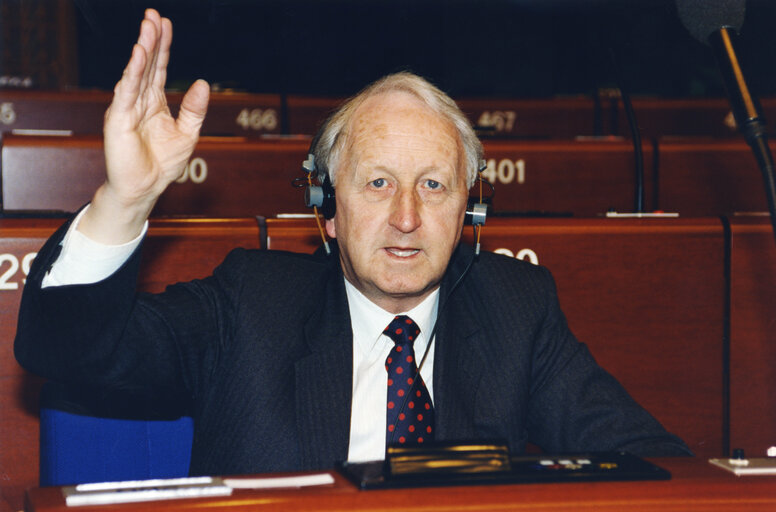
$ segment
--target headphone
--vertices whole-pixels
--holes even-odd
[[[298,185],[304,187],[304,198],[305,206],[313,209],[316,220],[327,254],[330,254],[330,249],[320,222],[320,215],[323,215],[324,219],[330,219],[334,217],[336,210],[335,191],[329,175],[328,169],[317,164],[315,158],[315,153],[318,143],[328,124],[328,120],[321,127],[311,142],[307,157],[302,163],[302,169],[306,174],[306,185],[302,184]],[[467,205],[466,214],[475,232],[475,256],[480,254],[480,236],[482,227],[486,221],[488,204],[483,201],[482,185],[484,181],[482,174],[487,167],[486,161],[481,158],[477,169],[478,173],[477,180],[479,184],[479,198],[470,198]],[[488,200],[492,199],[494,188],[490,182],[486,182],[491,189],[491,195]],[[293,181],[296,185],[298,179]]]
[[[305,187],[304,196],[305,206],[316,210],[320,209],[320,213],[327,219],[333,218],[336,210],[335,192],[333,187],[327,170],[320,170],[315,162],[314,149],[312,145],[306,159],[302,162],[302,170],[307,174],[307,184]],[[313,175],[319,184],[313,184]],[[319,211],[315,211],[316,216]]]

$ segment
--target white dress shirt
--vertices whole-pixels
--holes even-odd
[[[75,229],[89,206],[87,206],[76,216],[61,243],[62,249],[58,258],[50,270],[44,277],[42,281],[42,287],[95,283],[108,277],[121,267],[140,243],[147,232],[148,223],[147,220],[140,235],[130,242],[119,245],[105,245],[92,240]]]
[[[385,454],[387,399],[387,373],[384,362],[395,343],[382,333],[396,315],[384,310],[372,302],[346,280],[345,282],[353,335],[353,380],[350,440],[348,454],[348,461],[382,460]],[[412,318],[420,328],[421,332],[414,343],[416,359],[421,366],[421,375],[433,400],[432,376],[434,344],[429,345],[428,338],[437,315],[439,290],[437,289],[412,310],[402,313]],[[428,351],[425,363],[421,363],[426,347]]]
[[[353,334],[353,380],[350,434],[348,456],[349,461],[383,460],[385,453],[387,390],[387,375],[384,362],[393,346],[393,341],[381,333],[396,315],[384,310],[369,300],[349,282],[345,280],[346,289]],[[42,287],[93,283],[109,277],[125,262],[140,243],[147,230],[147,221],[140,236],[130,242],[120,245],[107,245],[96,242],[75,230],[86,208],[74,220],[62,242],[62,250],[57,260],[42,281]],[[433,400],[433,383],[432,379],[434,344],[429,345],[428,338],[437,316],[439,290],[437,289],[412,310],[399,314],[406,314],[416,322],[421,331],[414,344],[416,359],[421,365],[421,375]],[[428,349],[426,363],[421,363],[424,352]]]

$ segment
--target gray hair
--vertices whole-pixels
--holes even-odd
[[[483,148],[469,121],[454,101],[445,93],[425,79],[410,72],[398,72],[384,77],[368,86],[356,95],[348,100],[327,119],[313,144],[313,150],[316,166],[319,173],[328,173],[331,183],[335,184],[335,174],[344,140],[343,135],[357,108],[369,98],[387,92],[406,92],[418,98],[433,111],[451,123],[455,128],[463,148],[466,161],[467,188],[471,188],[475,182],[480,162],[483,157]]]

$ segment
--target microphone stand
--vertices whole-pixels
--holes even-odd
[[[614,69],[615,75],[629,126],[632,142],[634,149],[634,176],[635,180],[634,187],[634,213],[644,213],[644,163],[642,145],[642,140],[638,124],[629,93],[625,85],[620,65],[613,47],[609,47],[609,54]]]
[[[734,49],[732,39],[736,32],[728,27],[724,27],[708,36],[710,44],[714,48],[736,121],[739,128],[753,152],[763,177],[773,233],[776,241],[776,177],[774,173],[774,161],[768,144],[765,121],[759,113],[759,106],[756,99],[750,92],[745,80]]]

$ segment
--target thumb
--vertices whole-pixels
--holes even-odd
[[[178,117],[176,122],[180,131],[191,136],[195,136],[198,134],[206,114],[210,91],[209,84],[205,81],[200,79],[193,83],[182,99]]]

